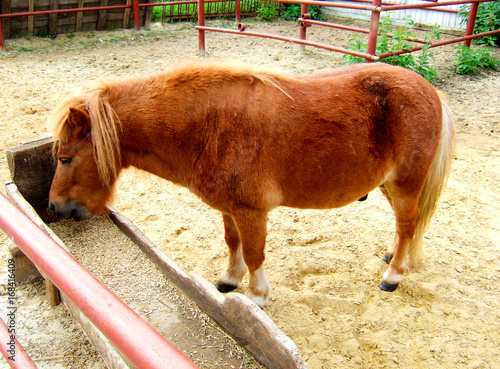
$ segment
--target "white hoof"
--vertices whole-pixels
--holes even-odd
[[[253,292],[247,291],[246,294],[247,297],[255,303],[262,309],[263,309],[268,299],[263,296],[257,296],[252,293]]]

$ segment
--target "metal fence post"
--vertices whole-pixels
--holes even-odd
[[[139,0],[132,0],[132,9],[134,25],[134,29],[136,32],[140,32],[140,19],[139,4]]]
[[[0,19],[0,48],[3,52],[4,51],[6,50],[5,46],[5,42],[4,37],[2,24],[1,17]]]
[[[198,0],[198,26],[205,26],[205,4],[204,0]],[[205,30],[199,29],[198,30],[199,48],[199,52],[201,53],[205,53]]]
[[[382,0],[373,0],[372,5],[377,9],[372,10],[371,16],[369,36],[367,49],[367,53],[370,54],[375,55],[376,51],[376,46],[380,20],[381,6]],[[372,60],[367,59],[366,62],[372,62]]]
[[[479,3],[472,3],[471,6],[469,16],[465,33],[465,37],[473,34]],[[472,40],[468,40],[464,41],[464,45],[468,47],[470,47],[471,43]]]

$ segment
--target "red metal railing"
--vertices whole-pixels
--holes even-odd
[[[110,341],[121,352],[138,368],[146,369],[157,368],[167,369],[188,368],[197,368],[194,364],[114,294],[50,237],[0,192],[0,227],[8,236],[36,266],[42,272],[47,276]],[[5,345],[8,341],[2,338],[0,345]]]
[[[139,7],[168,6],[198,3],[198,23],[197,27],[199,38],[199,52],[205,52],[205,31],[212,31],[268,38],[297,43],[301,45],[308,45],[357,56],[363,57],[369,61],[376,61],[388,56],[418,50],[418,47],[407,50],[396,51],[389,55],[388,53],[377,55],[375,53],[381,11],[389,11],[420,8],[436,10],[443,6],[461,4],[472,4],[467,27],[465,37],[447,41],[446,43],[451,43],[463,41],[466,46],[470,46],[471,39],[500,33],[499,30],[473,35],[475,21],[479,2],[488,2],[497,0],[451,0],[439,2],[435,0],[425,0],[429,3],[399,5],[397,4],[384,3],[380,0],[351,0],[360,3],[371,3],[371,5],[346,4],[329,1],[299,0],[268,0],[270,1],[296,4],[300,4],[303,16],[299,19],[301,26],[299,38],[286,37],[284,36],[246,31],[244,25],[239,24],[238,30],[212,27],[205,27],[205,3],[221,1],[222,0],[192,0],[156,3],[139,4],[139,0],[132,0],[132,4],[128,5],[106,6],[98,7],[63,9],[4,14],[0,14],[0,48],[5,51],[5,44],[1,22],[2,18],[48,14],[132,8],[135,31],[140,31]],[[320,25],[345,29],[368,34],[368,47],[366,53],[358,52],[344,48],[306,40],[306,28],[312,25]],[[370,11],[371,15],[370,28],[366,29],[337,25],[332,23],[315,21],[307,18],[307,9],[309,5],[332,7]],[[237,23],[241,22],[241,11],[240,0],[227,0],[235,2],[235,14]],[[444,43],[436,42],[431,47],[440,46]]]
[[[297,4],[301,4],[302,15],[299,19],[301,26],[299,38],[294,38],[271,34],[246,31],[246,26],[238,24],[238,30],[212,27],[206,27],[203,12],[199,12],[197,29],[199,33],[199,52],[205,52],[205,31],[212,31],[268,38],[292,42],[302,45],[309,45],[365,58],[368,62],[377,61],[388,56],[411,52],[422,49],[422,47],[416,47],[406,50],[400,50],[389,53],[376,54],[376,48],[380,17],[381,12],[408,9],[414,9],[418,8],[436,10],[443,6],[463,4],[472,4],[465,36],[450,40],[432,43],[431,47],[464,41],[465,46],[470,46],[471,39],[500,33],[500,30],[491,31],[473,35],[478,5],[481,2],[489,2],[498,0],[459,0],[443,1],[431,0],[427,3],[402,5],[394,4],[385,4],[380,0],[372,0],[371,5],[365,5],[338,3],[327,1],[301,0],[268,0],[270,1]],[[336,47],[306,40],[306,28],[312,25],[319,25],[349,30],[368,34],[368,44],[366,53],[355,51],[340,47]],[[370,29],[343,26],[332,23],[311,20],[306,9],[310,5],[371,11]],[[198,9],[204,8],[205,0],[198,0]],[[429,43],[422,40],[410,39],[408,40],[423,43]],[[236,20],[240,23],[240,16],[236,13]],[[351,0],[359,2],[370,2],[365,0]]]
[[[29,356],[24,349],[20,344],[11,330],[10,330],[2,319],[0,319],[0,351],[6,360],[10,365],[12,369],[36,369],[37,367],[33,361]]]

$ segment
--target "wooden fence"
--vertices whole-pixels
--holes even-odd
[[[3,28],[3,35],[5,39],[21,36],[49,36],[54,37],[58,34],[64,34],[76,32],[134,27],[132,12],[132,0],[0,0],[0,15],[27,13],[37,13],[33,15],[5,17],[0,17]],[[175,1],[170,5],[159,6],[161,20],[172,19],[196,19],[198,1]],[[206,17],[234,16],[234,1],[212,1],[206,11]],[[246,16],[255,14],[261,2],[260,0],[247,0],[242,2],[242,14]],[[139,7],[140,26],[148,27],[152,19],[153,7]],[[87,8],[82,12],[62,12],[55,14],[38,13],[54,10],[72,9]],[[156,0],[142,0],[141,4],[152,4]]]
[[[82,12],[72,12],[53,14],[39,14],[28,16],[16,16],[2,19],[4,38],[10,38],[23,35],[48,36],[54,37],[58,34],[86,31],[133,27],[133,22],[131,14],[131,8],[118,8],[116,9],[98,9]],[[64,9],[106,7],[131,4],[130,0],[0,0],[2,5],[0,13],[5,14],[14,13],[37,12]],[[152,8],[140,9],[141,24],[146,24],[151,18]]]

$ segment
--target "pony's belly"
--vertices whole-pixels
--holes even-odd
[[[339,208],[347,205],[360,199],[373,190],[376,186],[366,189],[366,191],[354,191],[347,193],[347,191],[342,193],[326,193],[324,194],[312,193],[302,196],[295,196],[287,200],[283,201],[282,206],[305,209],[324,209]]]

